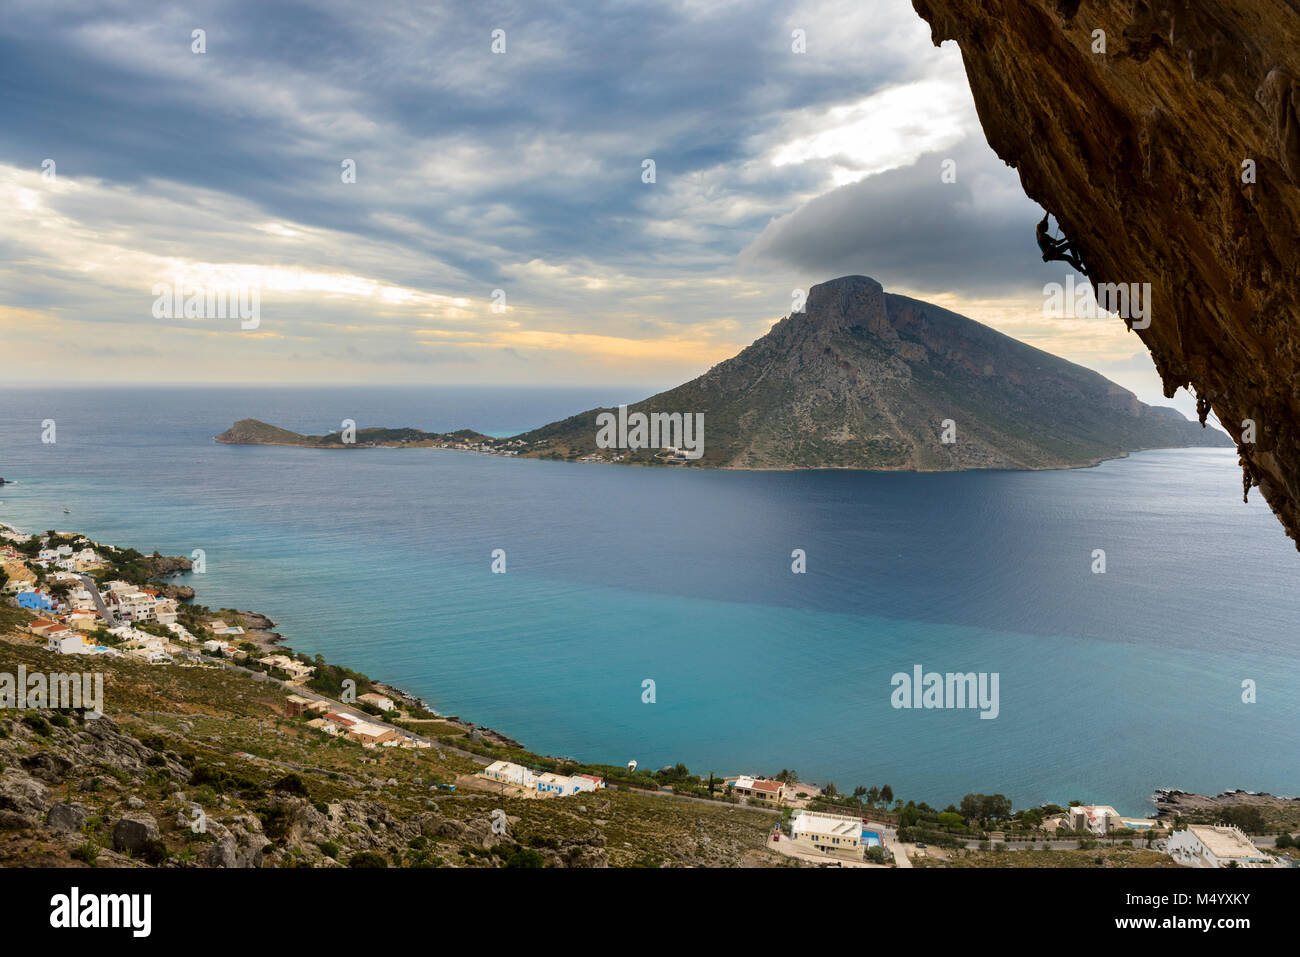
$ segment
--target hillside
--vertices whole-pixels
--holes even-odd
[[[215,437],[215,441],[222,444],[297,446],[316,448],[348,448],[422,446],[490,441],[489,437],[468,429],[445,434],[425,432],[415,428],[389,428],[377,427],[356,429],[355,441],[349,442],[342,431],[319,435],[304,435],[251,418],[238,421],[228,430]]]
[[[879,282],[852,275],[812,287],[804,313],[787,316],[751,346],[691,382],[633,405],[628,412],[704,413],[704,455],[695,465],[737,468],[837,468],[943,470],[978,468],[1034,469],[1083,466],[1145,448],[1233,445],[1225,434],[1189,421],[1174,409],[1151,407],[1099,374],[1032,347],[967,318],[923,302],[884,292]],[[535,456],[572,458],[592,455],[612,459],[619,452],[596,449],[597,417],[603,410],[591,410],[520,436]],[[656,451],[643,450],[623,455],[622,461],[655,461]],[[956,427],[951,444],[943,441],[944,420]]]
[[[470,775],[496,756],[519,759],[519,753],[469,736],[451,720],[438,726],[440,746],[422,751],[393,748],[370,750],[329,737],[284,714],[286,689],[221,665],[155,666],[127,659],[96,659],[94,668],[104,672],[105,717],[91,721],[79,711],[0,711],[0,866],[335,867],[357,865],[419,867],[791,866],[790,860],[762,849],[773,815],[728,804],[692,802],[627,788],[562,799],[532,800],[486,793]],[[7,672],[50,673],[66,670],[69,659],[45,651],[35,639],[8,632],[31,618],[0,604],[0,658]],[[494,832],[491,815],[498,807],[507,814],[503,833]]]

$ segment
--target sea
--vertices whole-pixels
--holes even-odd
[[[0,477],[0,520],[26,531],[75,530],[107,543],[186,557],[201,549],[207,571],[184,577],[202,604],[266,613],[296,651],[322,655],[418,695],[439,711],[501,731],[536,751],[608,764],[687,765],[695,774],[786,771],[842,790],[889,783],[897,796],[943,807],[968,793],[1005,794],[1018,807],[1078,800],[1145,815],[1159,786],[1214,794],[1227,788],[1300,795],[1300,556],[1256,491],[1245,505],[1234,451],[1202,449],[1146,451],[1081,470],[920,474],[846,471],[723,471],[538,461],[432,449],[321,450],[217,445],[212,439],[241,417],[317,434],[356,424],[513,434],[586,409],[639,399],[627,389],[263,387],[0,387]],[[997,676],[997,708],[900,706],[897,685],[915,670]]]

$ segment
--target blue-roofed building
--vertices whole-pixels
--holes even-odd
[[[35,611],[52,611],[55,607],[55,601],[49,596],[37,591],[24,591],[17,594],[16,598],[20,607]]]

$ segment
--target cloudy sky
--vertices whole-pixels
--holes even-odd
[[[609,2],[576,4],[339,2],[147,4],[8,0],[0,32],[0,329],[13,378],[55,382],[75,359],[80,381],[641,384],[652,390],[683,382],[756,339],[791,308],[791,290],[851,272],[874,276],[890,290],[937,302],[1114,378],[1149,401],[1163,401],[1147,353],[1120,321],[1045,318],[1043,283],[1065,279],[1066,266],[1040,262],[1032,229],[1041,212],[984,142],[955,45],[937,49],[907,0]],[[244,330],[238,320],[155,316],[159,284],[258,291],[261,322]],[[956,182],[940,179],[945,160],[955,161]]]

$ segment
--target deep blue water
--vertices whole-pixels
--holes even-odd
[[[403,686],[442,710],[504,731],[539,751],[646,767],[682,760],[698,773],[797,769],[806,780],[892,785],[897,794],[942,806],[968,792],[1005,793],[1019,806],[1078,798],[1141,814],[1155,786],[1300,793],[1299,556],[1263,502],[1242,503],[1234,452],[1218,450],[1158,450],[1078,471],[939,474],[687,471],[513,460],[440,450],[312,450],[214,445],[212,437],[246,415],[305,432],[336,430],[341,422],[514,433],[590,407],[638,399],[612,390],[394,389],[11,389],[0,390],[0,476],[21,483],[0,489],[0,520],[27,530],[76,529],[103,541],[176,555],[204,548],[209,572],[191,579],[203,604],[257,609],[278,621],[290,644]],[[962,710],[893,710],[890,677],[919,663],[927,670],[998,672],[1001,715],[993,721]],[[793,548],[807,551],[808,574],[790,573]],[[506,549],[507,574],[489,573],[494,548]],[[41,444],[42,420],[56,420],[57,443]],[[1242,680],[1257,682],[1258,703],[1241,703]],[[1092,574],[1092,550],[1106,550],[1106,574]],[[657,703],[641,703],[644,678],[656,681]]]

